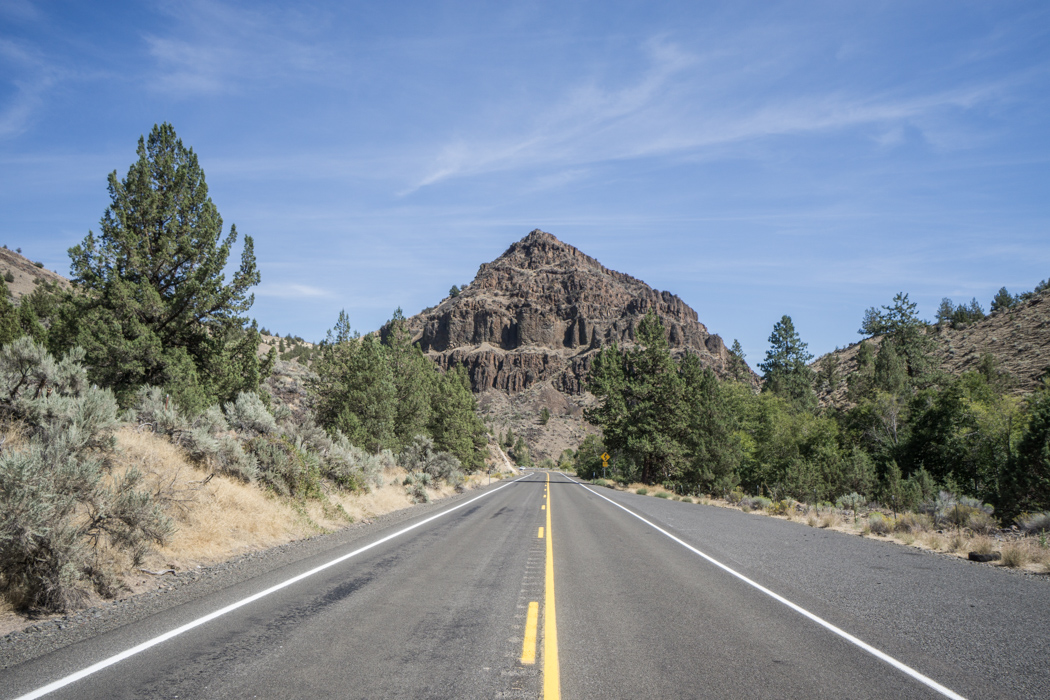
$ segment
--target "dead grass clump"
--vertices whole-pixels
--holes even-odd
[[[907,512],[899,515],[893,525],[893,531],[900,533],[911,533],[913,534],[930,531],[934,525],[930,515]]]
[[[815,514],[811,513],[807,516],[806,524],[811,527],[817,527],[820,521]]]
[[[830,512],[823,515],[820,520],[820,527],[825,529],[830,528],[835,528],[841,525],[841,518],[837,512]]]
[[[927,534],[924,540],[926,546],[932,550],[939,551],[945,547],[945,540],[939,533],[934,532]]]
[[[1001,551],[1003,566],[1014,568],[1021,568],[1025,567],[1031,558],[1029,550],[1024,542],[1011,542],[1003,547]]]
[[[968,540],[967,536],[961,530],[953,530],[947,539],[946,547],[948,552],[955,552],[960,550],[967,544]]]
[[[968,547],[969,551],[984,555],[993,553],[994,548],[994,543],[991,538],[984,536],[978,536],[971,539]]]

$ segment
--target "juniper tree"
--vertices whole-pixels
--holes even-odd
[[[125,401],[140,384],[164,386],[189,410],[233,397],[242,390],[255,390],[269,366],[256,358],[259,339],[256,324],[243,315],[255,300],[248,290],[259,282],[252,237],[245,236],[239,266],[228,283],[223,272],[238,237],[235,225],[222,237],[223,221],[209,195],[204,174],[192,149],[185,147],[170,124],[164,122],[138,141],[137,158],[121,181],[114,170],[107,179],[111,203],[101,219],[98,237],[91,231],[83,241],[69,250],[73,280],[79,292],[62,320],[62,340],[66,346],[81,345],[86,351],[92,381],[111,387]]]

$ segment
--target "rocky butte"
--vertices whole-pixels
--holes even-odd
[[[674,355],[693,353],[722,377],[727,371],[730,354],[719,336],[710,333],[698,319],[697,313],[673,293],[655,290],[630,275],[608,269],[593,258],[544,231],[534,230],[495,260],[481,265],[475,279],[459,293],[407,320],[420,349],[444,369],[460,363],[466,367],[482,407],[498,423],[506,422],[520,435],[523,431],[536,457],[557,456],[564,447],[575,447],[587,429],[580,418],[581,408],[592,400],[585,390],[586,377],[596,352],[613,343],[628,347],[633,344],[638,323],[650,308],[663,320]],[[536,426],[533,419],[544,406],[556,417],[575,418],[570,426]]]

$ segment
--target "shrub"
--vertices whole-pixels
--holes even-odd
[[[111,392],[88,385],[82,351],[75,349],[58,362],[33,340],[25,336],[0,349],[0,413],[6,421],[20,421],[27,439],[23,444],[0,451],[0,588],[15,607],[60,611],[80,603],[86,595],[80,584],[89,584],[102,595],[113,595],[115,582],[111,564],[102,556],[106,545],[124,553],[137,563],[152,544],[163,542],[173,527],[146,490],[140,490],[141,474],[133,468],[118,474],[111,473],[107,456],[114,446],[112,431],[118,425],[116,401]]]
[[[977,534],[991,534],[999,530],[998,524],[994,518],[989,514],[981,510],[972,510],[967,513],[966,519],[962,526]]]
[[[725,499],[728,503],[736,505],[740,503],[745,498],[745,494],[741,488],[737,487],[725,494]]]
[[[152,386],[142,386],[135,393],[132,405],[123,415],[124,420],[148,427],[154,432],[171,436],[188,428],[188,424],[173,400],[160,388]]]
[[[900,533],[917,533],[926,532],[932,529],[932,519],[927,515],[908,512],[899,515],[893,526],[894,531]]]
[[[1050,512],[1037,512],[1035,513],[1026,513],[1019,516],[1016,520],[1019,527],[1022,531],[1029,534],[1050,532]]]
[[[645,487],[641,487],[636,490],[636,494],[641,495],[647,495],[649,493],[649,489]]]
[[[41,269],[44,268],[44,264],[41,262],[35,262],[32,264],[36,267]]]
[[[1028,562],[1030,558],[1030,553],[1023,543],[1017,542],[1012,542],[1002,548],[1002,565],[1012,568],[1023,568]]]
[[[422,472],[438,481],[463,483],[462,466],[458,458],[450,453],[434,450],[434,441],[428,436],[418,434],[402,452],[398,461],[401,466],[410,472]]]
[[[545,407],[540,410],[540,421],[541,425],[545,425],[550,421],[551,414],[548,408]]]
[[[682,502],[688,503],[692,503],[694,502],[692,498],[687,496],[683,496],[681,499]]]
[[[741,508],[748,512],[756,509],[760,510],[767,509],[773,502],[768,498],[760,496],[755,497],[746,497],[740,500],[739,504]]]
[[[670,498],[671,494],[669,492],[665,491],[660,491],[654,494],[657,498],[666,499]]]
[[[13,274],[9,271],[7,271],[4,275],[4,279],[7,283],[11,283],[14,282],[14,278]]]
[[[227,422],[232,429],[252,435],[264,435],[276,432],[277,424],[275,419],[258,395],[254,392],[240,392],[235,402],[227,402],[224,406]]]
[[[994,543],[989,537],[982,536],[973,538],[970,542],[969,549],[978,554],[991,554],[994,548]],[[961,548],[963,543],[960,543],[960,546],[955,548]]]
[[[875,512],[869,514],[867,521],[867,529],[872,533],[879,535],[888,535],[891,531],[891,523],[887,521],[881,513]]]
[[[407,492],[414,502],[421,503],[429,502],[430,498],[429,494],[426,488],[431,482],[431,477],[424,472],[413,472],[408,475],[403,483],[406,487]]]
[[[766,509],[769,514],[779,516],[786,515],[793,510],[794,503],[788,499],[783,499],[778,501],[771,503]]]

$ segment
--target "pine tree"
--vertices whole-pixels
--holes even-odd
[[[223,222],[211,198],[195,153],[182,145],[170,124],[164,123],[138,142],[138,158],[121,181],[114,170],[109,177],[110,205],[101,220],[99,237],[91,231],[83,241],[69,250],[74,283],[80,292],[61,321],[63,344],[84,346],[92,380],[113,389],[125,401],[142,383],[166,387],[183,407],[194,409],[256,388],[269,366],[257,358],[259,337],[255,323],[242,316],[254,302],[248,290],[259,282],[251,237],[245,237],[240,265],[227,284],[223,271],[238,234],[233,226],[221,241]]]
[[[588,383],[589,390],[602,400],[598,406],[586,412],[588,420],[602,427],[605,443],[611,449],[620,451],[641,467],[640,478],[646,483],[677,478],[686,466],[686,451],[681,441],[683,416],[682,405],[682,381],[675,363],[670,354],[663,325],[651,308],[638,325],[636,336],[639,347],[622,353],[615,345],[602,350],[594,360]]]
[[[455,455],[467,470],[479,469],[484,463],[482,450],[487,443],[487,430],[477,414],[477,403],[470,386],[470,380],[465,368],[461,364],[440,375],[431,396],[430,432],[437,448]]]
[[[0,280],[0,347],[4,346],[23,335],[19,322],[18,309],[10,302],[8,289],[4,281]]]
[[[308,388],[315,399],[318,421],[327,428],[341,430],[352,444],[374,452],[396,446],[395,427],[395,407],[396,391],[386,348],[379,339],[371,335],[362,338],[352,331],[345,311],[341,311],[337,323],[320,346],[314,369],[318,377],[308,382]]]
[[[790,316],[784,315],[775,325],[772,333],[768,340],[771,346],[767,352],[765,362],[758,364],[764,375],[763,391],[769,391],[784,397],[799,409],[812,411],[816,408],[816,400],[813,390],[813,372],[806,364],[814,357],[807,351],[808,345],[802,341],[794,326]]]
[[[1009,293],[1005,287],[1002,287],[991,301],[990,310],[991,313],[1012,308],[1018,303],[1018,299]]]
[[[395,437],[399,446],[406,446],[416,435],[426,434],[431,415],[432,394],[438,377],[432,362],[424,356],[418,346],[413,344],[402,310],[398,308],[383,330],[383,342],[387,347],[396,400],[394,427]]]
[[[733,379],[744,383],[750,379],[750,375],[746,361],[746,356],[739,341],[740,340],[734,339],[730,351],[729,372]]]

